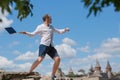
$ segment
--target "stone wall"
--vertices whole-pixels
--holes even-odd
[[[41,77],[39,73],[37,72],[33,72],[29,74],[26,72],[0,72],[0,80],[40,80]]]

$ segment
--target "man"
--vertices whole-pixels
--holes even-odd
[[[34,30],[36,31],[30,32],[21,32],[21,34],[25,34],[29,36],[33,36],[39,34],[41,38],[39,49],[39,55],[37,59],[32,65],[30,71],[31,72],[39,65],[44,58],[47,53],[54,61],[54,63],[52,73],[52,80],[54,80],[55,74],[59,66],[60,62],[60,58],[56,50],[53,45],[53,32],[55,32],[61,34],[69,31],[69,28],[61,29],[57,29],[55,28],[51,25],[50,25],[52,21],[51,16],[50,16],[47,14],[43,16],[43,23],[37,26],[38,27]]]

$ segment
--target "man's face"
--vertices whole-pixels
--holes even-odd
[[[52,21],[50,17],[48,18],[46,18],[46,21],[49,25]]]

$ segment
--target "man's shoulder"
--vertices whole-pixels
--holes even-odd
[[[40,24],[37,26],[44,26],[44,24]]]
[[[36,27],[40,28],[44,26],[44,24],[40,24]]]

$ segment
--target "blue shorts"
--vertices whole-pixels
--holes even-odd
[[[55,57],[59,57],[59,56],[56,49],[50,45],[51,46],[45,46],[47,45],[40,44],[39,49],[39,56],[44,57],[45,57],[46,53],[47,54],[53,59]]]

